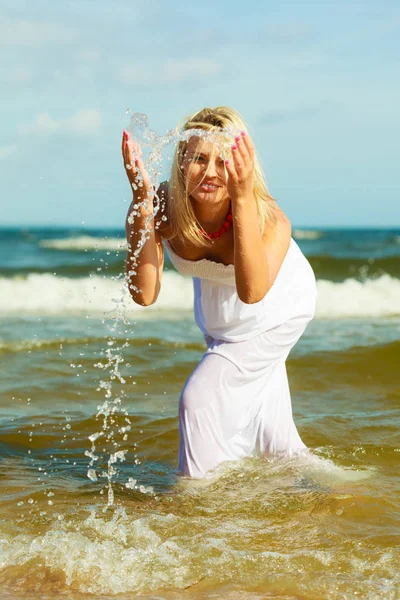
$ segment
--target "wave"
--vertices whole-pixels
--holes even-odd
[[[58,239],[40,240],[39,245],[44,248],[59,250],[86,251],[84,250],[106,250],[121,251],[126,249],[126,242],[123,238],[109,237],[111,238],[103,237],[101,238],[93,236],[77,236],[79,237],[62,238]]]
[[[93,253],[80,254],[72,253],[61,260],[59,253],[47,256],[41,261],[35,256],[25,258],[25,263],[16,265],[0,265],[0,277],[26,276],[30,274],[47,273],[51,272],[56,275],[73,278],[99,274],[116,276],[125,271],[125,252],[121,253],[117,252],[107,255],[104,250],[100,250],[98,255],[94,260]],[[316,278],[338,282],[351,278],[362,280],[387,274],[400,279],[400,256],[396,255],[380,257],[338,257],[325,254],[307,256],[314,271]],[[167,254],[165,252],[165,263],[168,268],[172,266]]]
[[[21,316],[27,314],[56,315],[64,314],[77,315],[81,314],[90,315],[115,316],[122,313],[128,317],[147,314],[156,311],[172,311],[191,310],[193,305],[193,291],[191,279],[172,271],[166,271],[163,275],[163,283],[157,303],[145,308],[135,304],[130,298],[122,279],[103,277],[99,275],[79,278],[58,277],[51,274],[31,274],[24,278],[0,278],[0,314]],[[375,279],[368,279],[362,282],[351,278],[341,282],[322,280],[317,281],[318,296],[316,314],[316,318],[373,317],[386,317],[400,314],[400,280],[388,275],[383,275]]]
[[[325,235],[324,232],[317,230],[313,230],[299,229],[295,228],[293,231],[293,237],[299,240],[314,240],[319,239]]]
[[[12,341],[4,341],[0,340],[0,353],[11,352],[15,353],[36,350],[40,350],[44,349],[48,350],[55,349],[59,349],[61,344],[62,346],[69,345],[74,345],[83,346],[84,344],[88,344],[93,341],[99,341],[99,338],[89,338],[68,338],[46,339],[35,339]]]
[[[122,259],[113,257],[113,261],[108,258],[108,263],[98,261],[95,264],[92,259],[88,256],[87,260],[82,260],[77,264],[72,262],[63,264],[38,264],[38,261],[35,265],[31,264],[20,267],[0,267],[0,277],[28,276],[31,274],[48,274],[50,270],[55,275],[62,277],[68,277],[75,278],[89,276],[101,272],[105,275],[111,276],[112,275],[117,276],[125,271],[125,255]]]
[[[364,280],[386,274],[390,275],[396,278],[400,278],[400,256],[390,256],[373,258],[371,257],[338,257],[326,255],[315,255],[307,257],[310,263],[317,279],[325,279],[333,281],[343,281],[349,278],[354,278],[360,280]]]
[[[0,354],[7,353],[30,352],[44,350],[59,350],[61,344],[62,348],[76,346],[80,347],[98,344],[104,345],[104,336],[98,337],[67,338],[63,337],[50,339],[28,339],[13,341],[4,341],[0,340]],[[201,352],[204,348],[204,344],[196,342],[172,341],[158,337],[137,337],[137,331],[134,332],[135,337],[130,337],[126,335],[122,337],[113,336],[114,343],[122,346],[129,338],[129,346],[142,348],[150,345],[168,348],[172,350],[182,349],[189,351],[193,350]]]
[[[41,240],[38,246],[45,248],[57,250],[70,250],[74,251],[97,250],[126,250],[126,242],[123,238],[111,237],[101,237],[82,235],[83,236],[49,239]],[[324,232],[317,230],[294,229],[293,233],[293,237],[300,240],[314,240],[319,239],[325,235]]]
[[[24,278],[0,278],[0,314],[7,315],[42,314],[51,315],[68,314],[107,315],[114,316],[121,313],[133,316],[143,311],[188,310],[192,308],[193,301],[192,280],[173,272],[164,272],[163,277],[163,284],[161,292],[156,304],[146,308],[135,304],[130,298],[122,279],[102,277],[98,275],[74,279],[55,276],[51,274],[31,274]]]
[[[316,316],[320,318],[369,317],[395,316],[400,314],[400,280],[386,274],[374,279],[367,279],[362,282],[352,278],[339,283],[323,280],[317,280],[318,295]]]
[[[371,466],[368,471],[337,467],[329,458],[306,456],[264,460],[244,459],[237,465],[223,465],[215,478],[180,482],[165,494],[145,488],[118,490],[122,505],[105,514],[101,506],[93,506],[93,496],[98,494],[98,487],[92,484],[85,495],[81,486],[68,493],[54,487],[20,496],[21,508],[1,523],[2,553],[1,577],[2,589],[10,589],[19,597],[34,597],[30,590],[35,589],[35,597],[123,598],[215,598],[256,600],[262,597],[278,597],[273,589],[288,588],[287,573],[296,572],[296,585],[289,584],[295,591],[290,597],[333,597],[330,593],[333,583],[349,593],[340,595],[343,599],[352,597],[355,589],[366,599],[394,599],[400,582],[396,549],[388,545],[395,536],[396,530],[382,549],[382,533],[395,521],[382,516],[394,513],[397,507],[394,493],[387,498],[382,491],[381,506],[368,531],[368,539],[357,539],[351,528],[355,503],[361,504],[368,518],[376,509],[369,500],[369,491],[349,486],[374,473]],[[315,543],[321,535],[321,522],[335,522],[335,515],[342,515],[343,526],[330,527],[329,546]],[[228,585],[238,564],[241,569],[241,588],[239,593]],[[56,491],[54,508],[49,507],[47,494],[49,489]],[[271,586],[265,583],[266,570],[275,574]],[[212,585],[194,587],[204,579],[216,583]],[[222,553],[222,559],[216,560],[216,548]],[[18,515],[21,511],[25,518],[22,526]],[[140,471],[140,483],[148,481]],[[71,480],[71,465],[68,472]]]

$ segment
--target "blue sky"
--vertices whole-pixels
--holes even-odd
[[[295,226],[400,226],[399,140],[400,136],[400,7],[397,1],[316,1],[245,2],[205,0],[201,2],[112,0],[2,0],[0,11],[0,73],[1,125],[0,129],[1,225],[123,226],[131,192],[120,159],[120,132],[129,124],[125,109],[147,113],[151,127],[161,134],[172,128],[186,116],[204,106],[229,105],[239,110],[248,122],[272,192]]]

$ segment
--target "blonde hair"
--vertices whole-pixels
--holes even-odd
[[[187,147],[188,140],[178,142],[174,157],[168,188],[168,198],[167,213],[172,236],[196,245],[207,246],[212,243],[201,232],[200,225],[197,220],[188,194],[183,171],[183,162]],[[246,123],[242,116],[237,111],[225,106],[213,108],[205,108],[193,114],[182,123],[177,129],[184,131],[195,129],[199,129],[209,132],[223,132],[229,130],[248,131]],[[263,233],[267,221],[275,222],[276,218],[273,212],[273,207],[277,207],[275,201],[269,193],[258,157],[255,152],[254,171],[254,180],[253,191],[257,207],[261,232]]]

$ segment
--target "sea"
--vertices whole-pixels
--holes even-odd
[[[202,334],[194,324],[192,281],[177,273],[167,259],[159,300],[150,307],[139,307],[129,298],[124,281],[125,242],[123,229],[98,229],[26,227],[0,229],[0,491],[0,599],[28,598],[81,600],[132,599],[316,600],[331,599],[400,600],[400,229],[293,229],[293,236],[315,270],[318,293],[316,315],[289,356],[287,365],[295,423],[311,454],[301,457],[251,457],[221,465],[211,476],[199,481],[177,476],[178,430],[178,401],[181,388],[205,350]]]

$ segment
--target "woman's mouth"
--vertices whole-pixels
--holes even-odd
[[[201,190],[209,193],[213,192],[218,189],[219,186],[218,186],[211,184],[202,184],[200,187]]]

